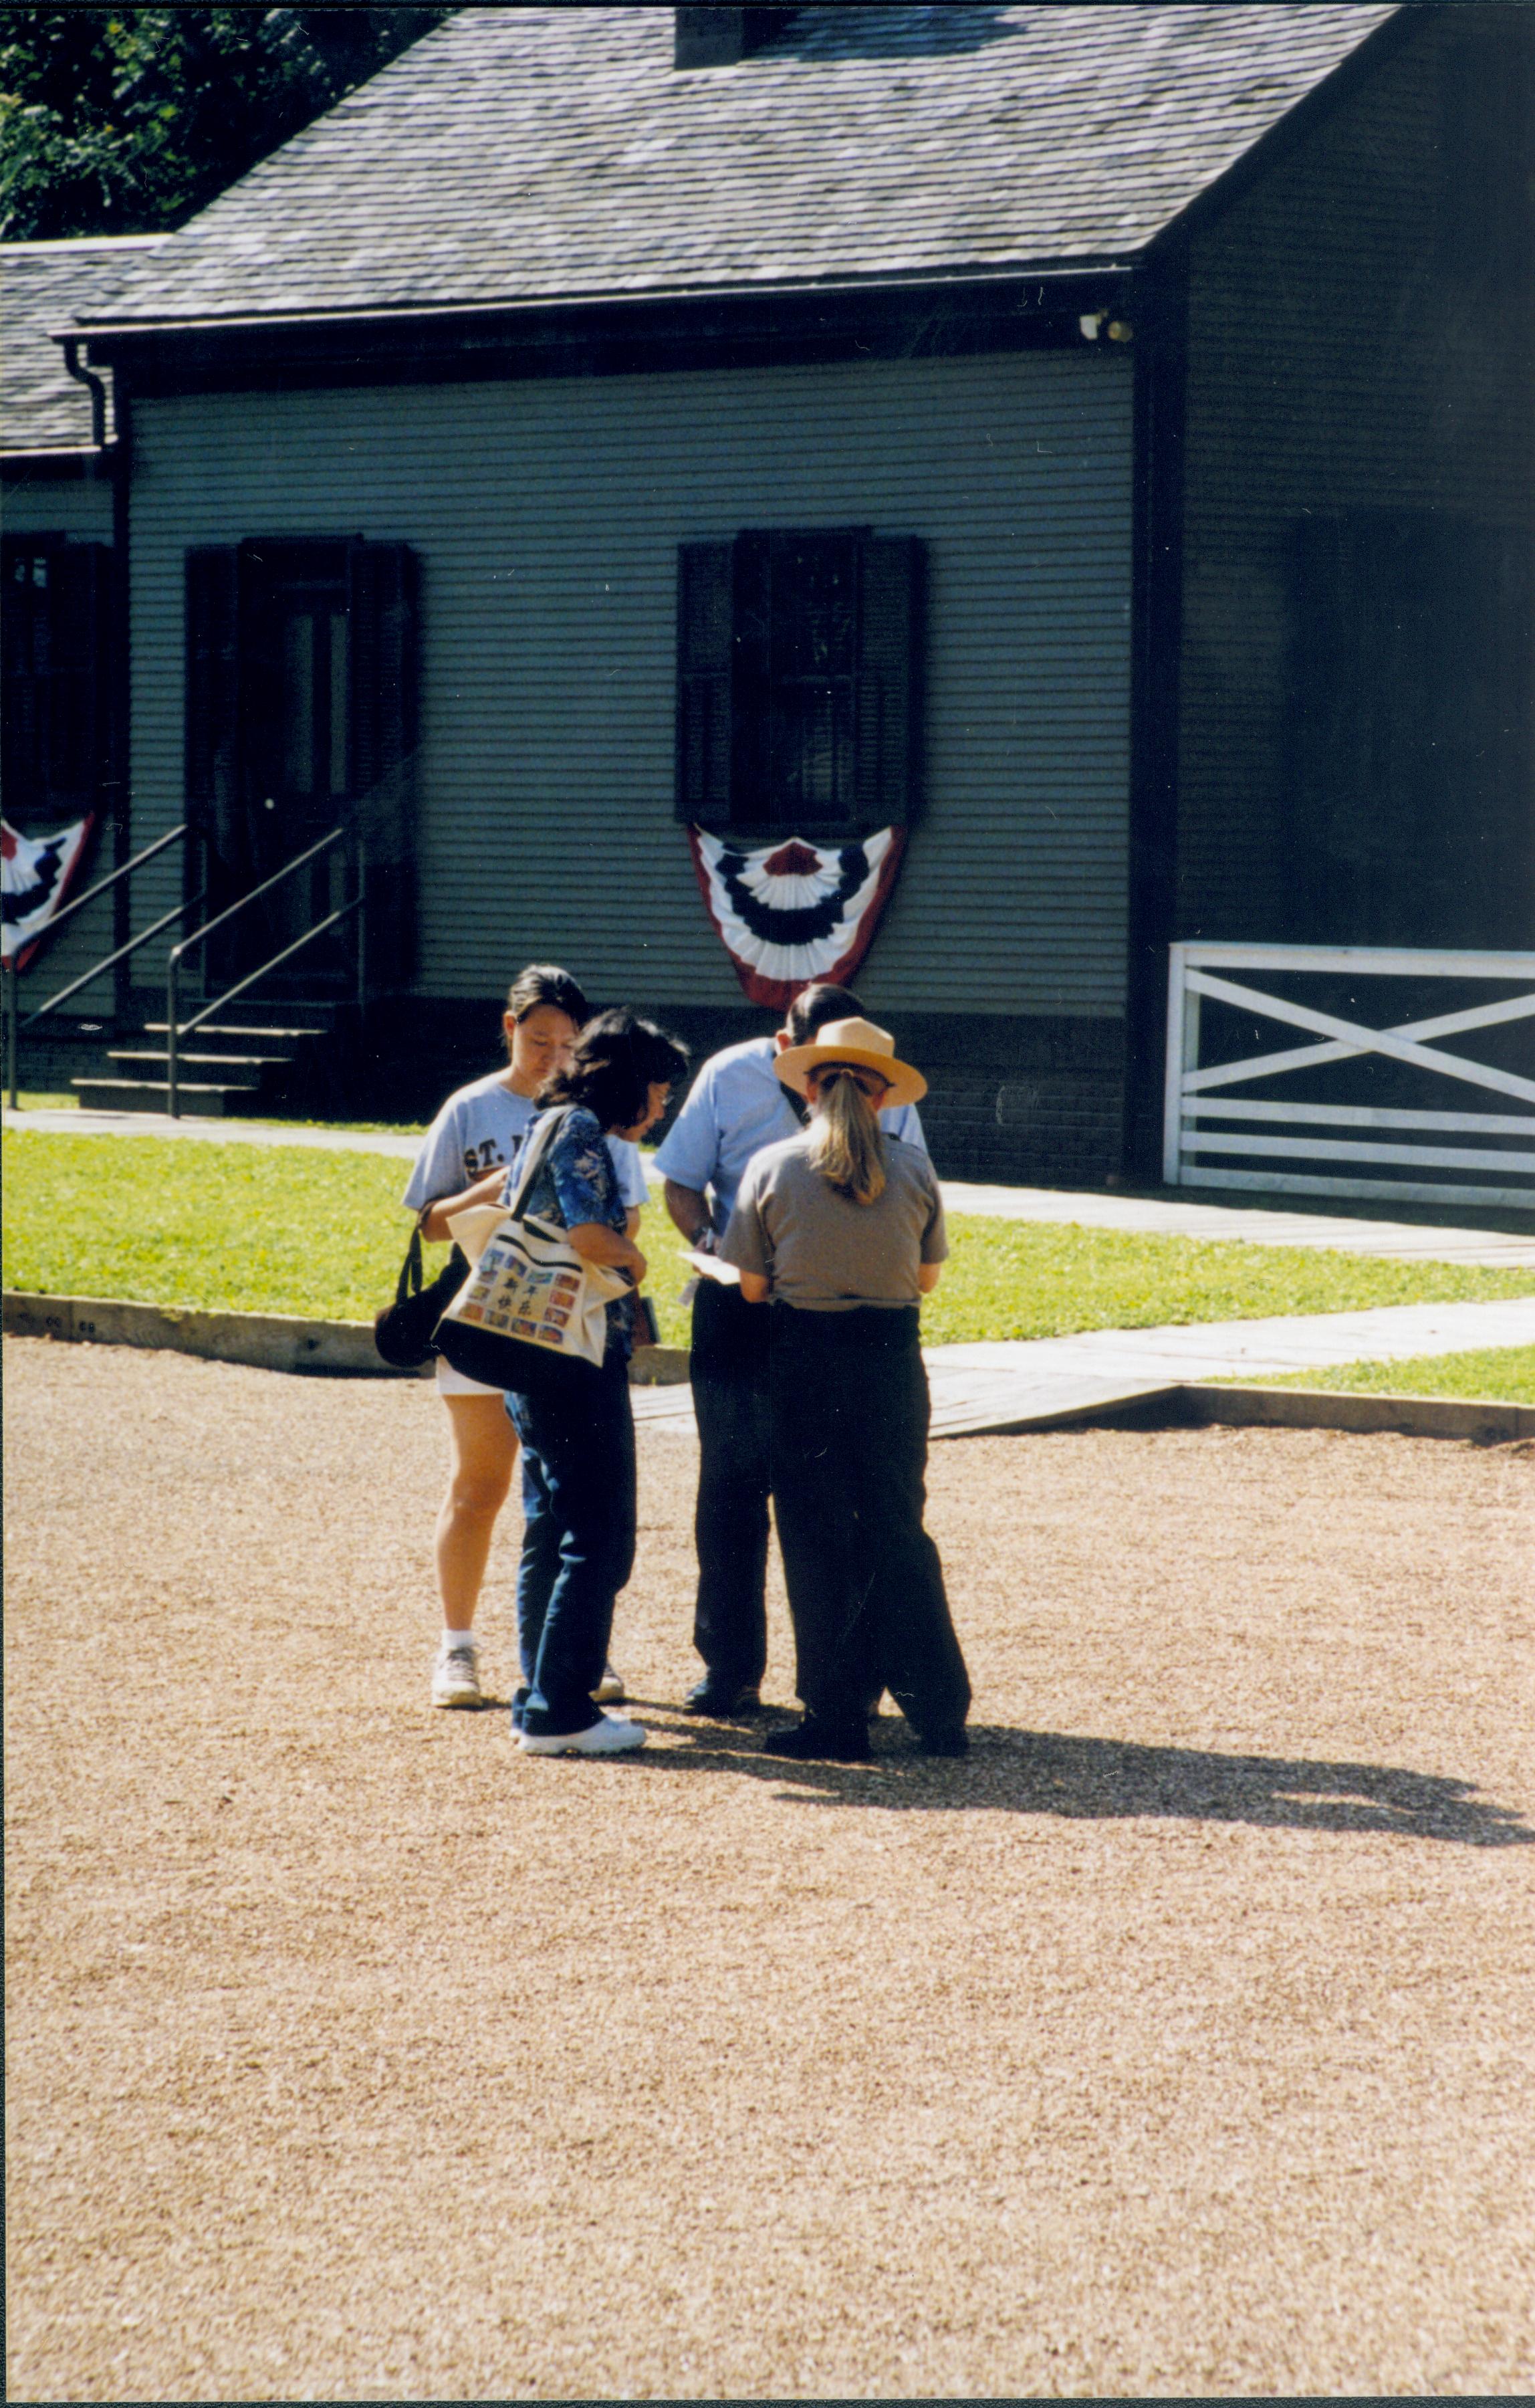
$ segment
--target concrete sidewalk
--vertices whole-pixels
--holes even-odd
[[[942,1189],[949,1212],[1222,1241],[1228,1240],[1409,1260],[1440,1261],[1535,1270],[1535,1237],[1456,1226],[1429,1226],[1347,1216],[1217,1205],[1172,1197],[1137,1197],[945,1181]],[[418,1136],[231,1120],[61,1110],[5,1111],[4,1125],[8,1128],[79,1136],[147,1136],[208,1142],[239,1142],[376,1154],[411,1162],[422,1141]]]
[[[937,1439],[1011,1430],[1092,1414],[1186,1385],[1232,1379],[1254,1381],[1357,1361],[1394,1360],[1505,1345],[1535,1343],[1535,1299],[1529,1298],[1380,1308],[1353,1312],[1090,1332],[1064,1339],[953,1345],[925,1350],[932,1399],[932,1435]],[[636,1423],[684,1435],[696,1430],[689,1387],[672,1386],[633,1392]]]

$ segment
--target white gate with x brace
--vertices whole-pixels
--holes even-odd
[[[1428,1041],[1535,1017],[1535,953],[1186,943],[1170,947],[1163,1177],[1168,1183],[1334,1196],[1535,1206],[1535,1079],[1440,1049]],[[1374,1053],[1525,1105],[1520,1112],[1448,1111],[1214,1096],[1213,1091]],[[1220,972],[1345,972],[1355,976],[1530,982],[1526,993],[1382,1030],[1270,994]],[[1200,1068],[1200,1002],[1206,996],[1322,1039]],[[1414,1179],[1322,1174],[1320,1165],[1391,1166],[1428,1175]],[[1520,1148],[1418,1141],[1419,1133],[1483,1140],[1524,1140]],[[1277,1158],[1275,1169],[1223,1168],[1209,1157]],[[1281,1169],[1278,1161],[1314,1163],[1316,1171]],[[1478,1172],[1474,1182],[1434,1175],[1451,1170]]]

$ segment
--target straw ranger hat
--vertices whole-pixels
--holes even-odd
[[[854,1018],[824,1025],[811,1043],[783,1051],[776,1056],[775,1068],[781,1082],[802,1096],[808,1093],[808,1076],[812,1069],[831,1064],[848,1064],[873,1070],[888,1082],[888,1091],[878,1109],[884,1110],[916,1103],[927,1091],[927,1082],[918,1070],[896,1058],[893,1036],[866,1020]]]

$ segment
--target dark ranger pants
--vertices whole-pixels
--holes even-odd
[[[508,1395],[508,1411],[521,1440],[524,1529],[517,1591],[519,1640],[525,1695],[514,1709],[514,1721],[533,1733],[561,1734],[588,1727],[601,1718],[591,1696],[603,1676],[615,1602],[633,1568],[637,1526],[635,1443],[625,1361],[610,1354],[605,1366],[551,1396]]]
[[[765,1586],[768,1538],[769,1426],[768,1393],[768,1311],[745,1304],[738,1289],[702,1278],[694,1302],[690,1378],[701,1447],[695,1529],[699,1573],[693,1642],[710,1674],[723,1684],[753,1687],[762,1681],[767,1653]]]
[[[935,1735],[964,1724],[971,1688],[949,1612],[939,1553],[923,1526],[929,1404],[916,1309],[861,1308],[846,1312],[799,1312],[780,1303],[764,1312],[771,1326],[770,1388],[773,1496],[796,1647],[798,1694],[809,1713],[833,1727],[860,1729],[870,1699],[884,1685],[919,1735]]]

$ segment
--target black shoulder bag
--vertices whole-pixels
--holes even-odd
[[[378,1312],[374,1324],[376,1350],[391,1368],[412,1370],[424,1365],[438,1353],[433,1335],[441,1314],[466,1278],[470,1264],[455,1243],[443,1268],[430,1283],[423,1285],[421,1226],[431,1208],[428,1204],[418,1216],[398,1279],[395,1302]]]

